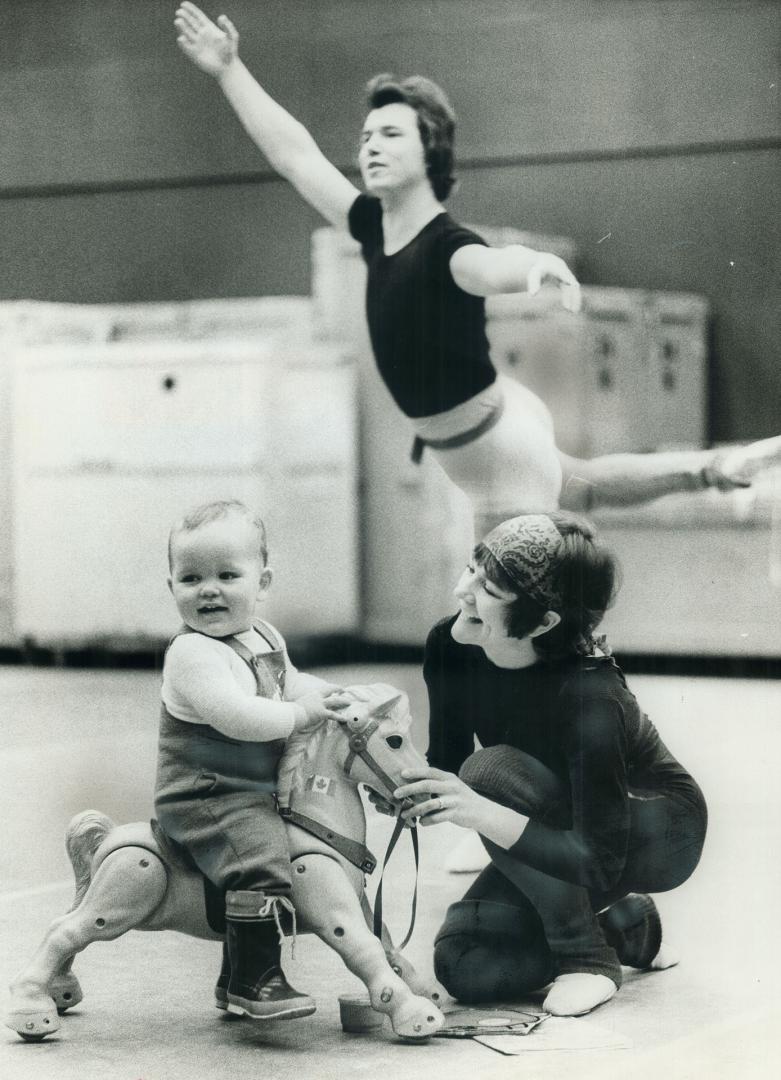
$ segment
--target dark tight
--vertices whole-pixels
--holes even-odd
[[[525,864],[518,855],[483,840],[493,862],[476,879],[461,901],[451,906],[437,937],[434,960],[437,976],[451,995],[462,1001],[487,1001],[520,996],[546,984],[557,975],[570,972],[600,973],[621,984],[621,961],[645,967],[658,949],[660,934],[658,926],[645,935],[648,955],[638,955],[617,926],[623,921],[647,922],[654,906],[633,899],[616,905],[615,916],[595,914],[630,893],[659,892],[675,888],[688,878],[698,863],[704,841],[707,818],[704,800],[692,780],[691,788],[630,799],[630,831],[625,863],[619,879],[607,892],[597,893],[543,873]],[[470,786],[529,817],[565,827],[570,815],[567,793],[560,779],[539,761],[512,747],[499,746],[475,752],[465,763],[460,774]]]

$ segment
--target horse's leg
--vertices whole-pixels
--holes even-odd
[[[57,1005],[48,991],[52,981],[67,974],[73,956],[95,940],[113,940],[147,919],[161,903],[167,888],[167,872],[161,860],[145,848],[123,847],[109,854],[100,866],[80,904],[69,913],[53,920],[36,954],[10,987],[12,1002],[5,1024],[27,1039],[40,1039],[58,1029]]]
[[[414,993],[388,963],[382,943],[372,934],[366,924],[360,903],[339,862],[327,855],[312,853],[297,857],[293,863],[293,900],[297,911],[308,928],[339,953],[347,968],[366,985],[372,1006],[376,1011],[389,1015],[395,1034],[408,1039],[422,1039],[434,1034],[443,1024],[442,1014],[430,1000]]]
[[[401,978],[414,993],[424,996],[439,1005],[447,995],[443,988],[434,979],[426,980],[417,971],[414,966],[394,944],[384,920],[381,925],[381,940],[387,960],[393,971]],[[373,914],[366,894],[362,891],[359,899],[367,926],[373,933]]]
[[[72,970],[73,956],[66,959],[52,978],[48,986],[49,993],[56,1005],[59,1015],[63,1014],[69,1009],[80,1003],[83,998],[82,990],[79,982]]]

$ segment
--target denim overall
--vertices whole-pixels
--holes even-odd
[[[195,724],[175,718],[162,703],[155,796],[155,808],[158,821],[167,835],[184,847],[200,871],[223,893],[229,890],[259,890],[272,895],[290,895],[290,862],[284,825],[277,812],[274,796],[277,766],[286,742],[282,739],[260,742],[235,740],[206,724]],[[257,695],[274,700],[283,700],[285,679],[285,655],[278,637],[269,624],[262,623],[254,627],[268,643],[273,651],[256,656],[234,637],[220,639],[247,663],[256,678]],[[181,633],[194,633],[186,627]]]

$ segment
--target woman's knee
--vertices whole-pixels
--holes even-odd
[[[571,823],[571,809],[569,797],[565,787],[557,776],[537,759],[513,747],[506,745],[497,745],[473,752],[459,769],[459,776],[469,787],[490,799],[534,818],[559,827],[568,827]]]
[[[451,905],[435,940],[434,965],[436,977],[453,997],[462,1002],[473,1003],[493,1001],[517,997],[547,984],[555,975],[553,961],[539,916],[532,906],[521,897],[520,907],[484,900],[465,900]]]
[[[691,876],[699,862],[705,841],[707,821],[704,805],[692,805],[669,798],[659,798],[647,801],[636,799],[630,803],[631,823],[625,869],[616,890],[610,890],[614,896],[630,892],[653,893],[669,891],[679,886]]]

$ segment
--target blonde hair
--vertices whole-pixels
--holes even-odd
[[[169,569],[172,563],[173,540],[181,533],[194,531],[205,525],[234,516],[241,518],[257,532],[258,540],[258,552],[262,565],[266,565],[268,556],[266,531],[264,523],[260,517],[252,512],[245,504],[237,500],[222,500],[203,504],[195,508],[187,514],[171,528],[168,540],[168,551]]]

